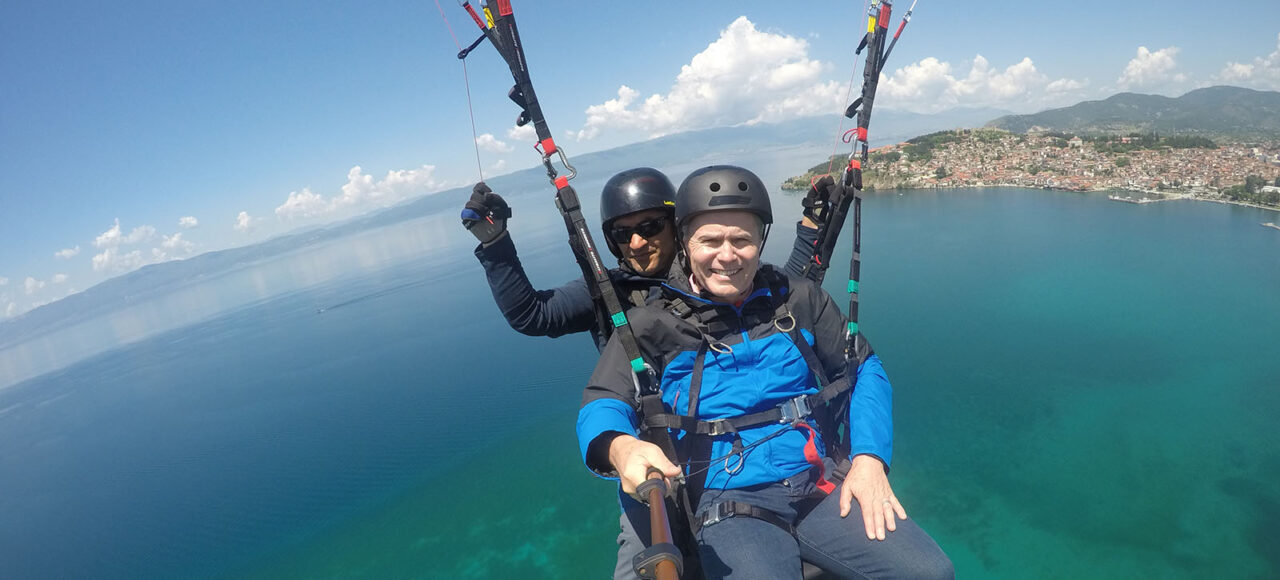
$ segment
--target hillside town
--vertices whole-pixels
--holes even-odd
[[[872,150],[865,178],[867,189],[907,189],[1009,186],[1075,191],[1110,191],[1118,201],[1146,202],[1165,199],[1192,198],[1280,208],[1280,142],[1216,144],[1204,138],[1181,138],[1161,139],[1153,135],[1124,137],[1086,137],[1056,133],[1017,134],[995,129],[965,129],[932,134]],[[806,189],[813,174],[825,172],[825,163],[804,176],[793,177],[784,187]]]

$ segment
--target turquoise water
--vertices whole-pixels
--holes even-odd
[[[572,427],[580,393],[595,358],[588,338],[534,339],[511,332],[495,310],[466,234],[445,218],[403,227],[448,229],[405,255],[262,299],[218,316],[114,350],[0,392],[0,578],[96,577],[343,578],[430,577],[608,577],[617,518],[612,487],[587,475],[577,459]],[[1280,446],[1273,420],[1280,412],[1280,231],[1258,227],[1275,213],[1206,203],[1119,204],[1097,195],[994,189],[869,195],[864,206],[862,323],[895,385],[896,454],[891,480],[905,505],[969,578],[1280,577]],[[557,284],[576,274],[553,219],[526,211],[513,226],[527,267],[540,287]],[[827,287],[842,304],[846,254],[837,253]],[[790,230],[778,227],[765,256],[780,260],[789,248]],[[778,194],[776,204],[789,220],[799,199]]]

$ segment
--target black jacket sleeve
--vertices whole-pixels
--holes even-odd
[[[797,222],[796,231],[796,236],[792,252],[784,268],[784,272],[790,277],[797,278],[803,277],[803,269],[808,265],[815,250],[814,245],[817,239],[818,229],[803,226],[801,222]],[[818,271],[810,271],[809,279],[814,279]]]
[[[568,334],[593,330],[596,322],[592,299],[585,281],[579,277],[553,290],[537,290],[533,288],[518,258],[514,244],[509,232],[487,246],[481,245],[474,252],[484,269],[495,301],[510,326],[515,330],[525,335],[556,337]]]

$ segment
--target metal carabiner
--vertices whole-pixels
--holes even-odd
[[[572,180],[577,174],[576,170],[569,162],[567,155],[562,147],[556,145],[554,153],[558,153],[562,164],[569,172],[565,179]],[[542,153],[542,160],[551,181],[555,184],[557,173],[551,159],[552,154]]]

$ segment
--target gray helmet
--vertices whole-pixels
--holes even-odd
[[[602,190],[600,207],[602,227],[607,246],[615,257],[621,258],[621,253],[611,238],[610,231],[614,220],[629,214],[650,209],[662,209],[672,211],[675,201],[676,191],[668,177],[659,170],[647,167],[641,167],[623,171],[615,175],[607,181]]]
[[[725,165],[703,167],[693,172],[682,182],[676,195],[675,214],[677,225],[682,230],[691,218],[702,213],[723,210],[741,210],[753,213],[760,218],[766,230],[773,220],[769,196],[765,185],[754,173],[741,167]]]

